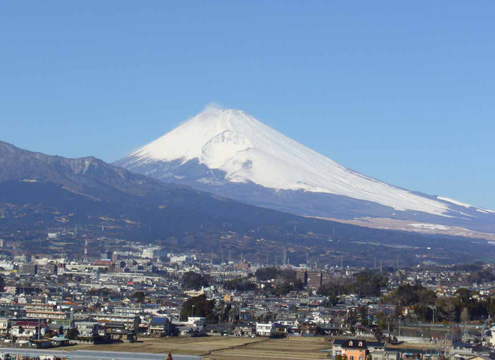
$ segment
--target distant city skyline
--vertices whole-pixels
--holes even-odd
[[[343,165],[391,184],[426,193],[442,195],[480,207],[495,209],[493,139],[495,128],[493,101],[495,43],[492,17],[495,3],[481,0],[474,6],[461,1],[400,3],[392,1],[369,2],[301,1],[244,2],[234,1],[198,2],[122,1],[98,2],[8,1],[0,3],[0,38],[2,42],[0,61],[0,139],[26,149],[69,157],[96,156],[110,163],[168,132],[212,103],[243,110],[289,137]]]

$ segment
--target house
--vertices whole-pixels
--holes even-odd
[[[175,328],[177,332],[180,336],[189,336],[193,337],[204,336],[206,335],[206,331],[204,326],[198,326],[193,324],[181,323],[180,324],[176,324]]]
[[[8,333],[8,328],[9,322],[8,318],[3,317],[1,318],[0,319],[0,335],[2,336],[6,336]]]
[[[194,324],[198,326],[205,326],[206,324],[206,318],[204,317],[188,317],[187,323],[190,324]]]
[[[251,337],[256,335],[256,326],[245,324],[240,323],[235,326],[234,331],[234,335],[237,336],[242,337],[246,336]]]
[[[287,335],[288,331],[289,333],[290,326],[286,325],[283,325],[278,323],[274,323],[274,335],[279,337]]]
[[[312,321],[306,321],[301,324],[300,329],[301,336],[316,336],[318,331],[318,328],[316,323]]]
[[[385,353],[384,360],[408,360],[423,359],[436,360],[445,359],[444,351],[437,349],[429,349],[407,348],[386,348]]]
[[[367,353],[367,344],[365,340],[353,339],[347,339],[343,340],[339,339],[333,340],[332,353],[333,357],[340,356],[345,356],[349,360],[365,360]]]
[[[93,339],[94,337],[98,336],[99,323],[97,322],[85,321],[79,321],[81,322],[76,322],[75,325],[77,329],[79,334],[79,338]]]
[[[86,316],[103,324],[115,323],[124,324],[126,328],[131,330],[138,329],[141,322],[140,317],[134,314],[125,314],[119,315],[121,314],[103,313],[90,313]]]
[[[13,323],[11,329],[11,334],[13,338],[28,339],[36,335],[40,324],[38,320],[27,319],[25,320],[18,320]]]
[[[171,324],[170,320],[166,317],[153,317],[153,318],[150,323],[149,327],[148,332],[151,336],[161,337],[170,335],[171,331]]]
[[[221,336],[229,334],[232,332],[232,325],[230,324],[210,324],[206,325],[205,330],[208,335],[214,335]]]
[[[271,322],[267,323],[256,323],[256,335],[259,336],[270,336],[274,334],[275,330],[274,324]]]
[[[365,340],[361,340],[353,339],[354,340],[349,340],[343,344],[342,349],[342,355],[346,356],[348,360],[365,360],[367,353],[367,346]]]
[[[51,338],[51,346],[54,347],[66,346],[70,345],[70,340],[64,336],[63,335],[61,336],[55,336]]]

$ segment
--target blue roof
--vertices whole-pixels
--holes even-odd
[[[164,317],[154,317],[151,322],[150,324],[153,325],[164,325],[168,322],[168,318]]]

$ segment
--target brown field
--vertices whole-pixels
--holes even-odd
[[[327,359],[327,353],[320,351],[331,347],[331,343],[322,338],[302,337],[293,337],[285,339],[249,338],[212,336],[196,338],[185,337],[171,338],[140,338],[138,343],[118,343],[106,345],[99,345],[81,344],[72,346],[68,348],[59,348],[66,350],[83,350],[118,351],[125,352],[166,353],[170,350],[173,354],[196,355],[201,355],[210,360],[265,359],[274,360],[297,359]]]
[[[264,359],[275,360],[298,359],[328,359],[328,353],[320,351],[331,348],[331,344],[323,338],[303,337],[294,337],[283,339],[268,339],[261,341],[248,344],[244,346],[239,346],[231,349],[219,350],[213,352],[204,358],[211,360],[247,360]]]

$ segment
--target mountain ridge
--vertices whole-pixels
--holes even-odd
[[[435,258],[442,262],[464,261],[468,252],[476,259],[483,258],[495,251],[488,241],[489,237],[482,233],[474,234],[477,239],[470,239],[458,234],[454,236],[416,234],[409,232],[374,229],[322,219],[308,218],[242,203],[218,195],[205,193],[182,185],[168,184],[113,166],[93,157],[71,159],[31,152],[0,141],[0,238],[6,239],[36,254],[42,251],[51,251],[51,242],[46,240],[47,232],[69,233],[75,228],[83,229],[83,234],[99,241],[106,239],[125,239],[158,245],[165,248],[189,252],[203,250],[219,253],[229,251],[239,253],[261,263],[269,252],[276,255],[284,248],[291,252],[291,260],[303,262],[308,251],[322,264],[337,261],[344,252],[349,263],[368,264],[374,255],[393,258],[407,249]],[[77,236],[74,250],[78,253],[77,241],[82,241],[83,237]],[[416,262],[411,254],[406,259],[412,265]],[[253,185],[252,195],[261,190]]]
[[[210,108],[200,113],[171,131],[118,161],[113,164],[167,182],[176,182],[252,204],[289,212],[297,215],[351,219],[363,217],[375,217],[438,223],[445,225],[467,226],[475,230],[495,232],[495,212],[470,206],[448,198],[423,194],[385,183],[347,168],[300,144],[265,125],[241,110]],[[253,188],[264,195],[264,200],[251,196]],[[297,201],[300,205],[300,211],[294,206]]]

